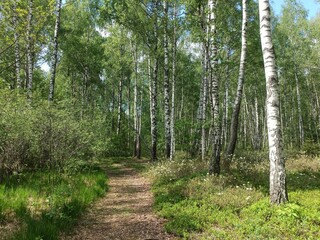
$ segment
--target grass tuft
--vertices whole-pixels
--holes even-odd
[[[52,171],[29,173],[22,174],[18,176],[14,176],[5,184],[0,185],[0,220],[3,222],[8,222],[15,218],[21,223],[10,238],[15,239],[58,239],[60,231],[69,231],[72,227],[79,216],[94,200],[103,195],[107,189],[105,173],[101,170],[93,169],[95,170],[82,170],[78,172],[66,173],[61,173]]]

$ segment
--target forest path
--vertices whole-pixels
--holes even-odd
[[[176,238],[164,232],[163,220],[155,215],[152,210],[153,198],[151,191],[151,185],[149,180],[138,173],[137,169],[144,167],[146,163],[141,161],[133,163],[134,159],[127,159],[113,163],[107,167],[104,167],[109,178],[108,186],[109,190],[105,196],[99,200],[82,216],[74,230],[73,235],[67,236],[63,236],[62,239],[75,240],[85,239],[92,240],[108,239],[113,240],[155,240],[174,239]]]

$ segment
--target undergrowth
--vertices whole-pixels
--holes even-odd
[[[222,174],[218,177],[207,175],[207,164],[198,160],[189,159],[184,156],[172,161],[165,161],[159,163],[150,169],[149,175],[153,180],[153,190],[155,197],[155,208],[159,215],[168,220],[165,226],[166,230],[185,239],[320,239],[320,159],[305,156],[287,161],[287,177],[290,202],[280,206],[273,206],[269,205],[268,188],[268,161],[261,158],[257,160],[253,157],[237,157],[232,164],[230,172]]]
[[[50,171],[27,173],[14,175],[5,183],[0,185],[0,223],[9,222],[16,218],[18,223],[17,230],[9,239],[58,239],[60,231],[69,231],[81,213],[96,199],[104,194],[106,190],[106,177],[104,171],[97,169],[84,169],[82,170],[63,172]],[[1,236],[0,232],[0,238],[9,238],[9,236]]]

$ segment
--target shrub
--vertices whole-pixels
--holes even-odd
[[[101,127],[103,127],[103,122],[98,119],[91,119],[79,118],[76,109],[71,110],[70,106],[66,103],[61,102],[54,105],[49,106],[47,102],[34,102],[32,106],[27,102],[25,98],[13,92],[9,92],[2,90],[0,93],[2,97],[0,100],[0,183],[8,178],[11,174],[29,170],[49,168],[64,169],[64,166],[69,159],[84,160],[86,161],[104,151],[102,147],[97,149],[98,142],[104,142],[105,136],[96,133],[101,131]]]

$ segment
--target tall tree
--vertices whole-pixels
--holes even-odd
[[[211,109],[213,121],[212,122],[213,132],[212,155],[210,159],[209,173],[216,175],[220,174],[220,162],[221,140],[221,131],[219,115],[219,80],[217,72],[218,62],[218,50],[216,38],[217,38],[216,22],[217,0],[208,0],[208,16],[209,20],[208,31],[209,38],[208,39],[209,67],[210,77],[211,87],[210,85],[211,95]]]
[[[169,55],[168,34],[168,4],[167,0],[163,0],[164,20],[164,102],[165,134],[165,154],[167,158],[170,158],[171,148],[170,118],[170,106],[169,101],[170,103],[169,86]]]
[[[270,172],[270,201],[274,204],[280,204],[288,201],[288,197],[286,185],[285,158],[284,160],[282,145],[282,137],[280,121],[280,112],[279,91],[274,49],[272,42],[271,31],[271,17],[269,0],[259,0],[260,29],[261,43],[263,54],[265,72],[266,82],[267,97],[266,106],[269,150]]]
[[[177,32],[177,22],[176,24],[177,18],[177,9],[176,2],[174,2],[173,17],[173,33],[172,48],[173,46],[172,53],[172,77],[171,98],[171,110],[170,131],[170,135],[171,133],[170,140],[170,160],[173,160],[175,152],[175,90],[176,78],[177,58],[177,36],[176,38]]]
[[[30,102],[32,97],[33,77],[33,56],[32,45],[32,41],[33,15],[33,0],[29,0],[28,5],[27,27],[26,37],[27,39],[27,95]]]
[[[134,70],[134,104],[133,108],[134,124],[134,132],[135,130],[134,139],[134,157],[137,157],[139,160],[141,157],[141,124],[140,126],[141,120],[141,114],[139,114],[138,107],[138,56],[137,41],[135,38],[134,46],[132,46],[133,50]]]
[[[158,131],[157,108],[158,101],[157,97],[158,93],[158,79],[159,57],[159,45],[158,39],[159,35],[158,32],[159,28],[158,19],[158,14],[159,0],[155,0],[153,3],[152,15],[153,19],[153,31],[154,31],[152,48],[154,53],[149,55],[154,57],[153,66],[152,76],[150,79],[151,83],[150,84],[151,88],[150,95],[150,104],[151,132],[151,157],[152,161],[156,161],[157,159],[157,153]]]
[[[234,104],[232,116],[231,121],[230,134],[230,138],[227,150],[227,155],[231,158],[234,153],[234,152],[237,140],[238,130],[238,124],[241,105],[242,96],[244,80],[245,68],[246,57],[247,41],[246,37],[247,27],[247,0],[242,0],[242,38],[241,36],[242,42],[241,52],[240,63],[238,81],[237,92]]]
[[[48,96],[49,101],[53,101],[54,99],[55,81],[56,75],[56,71],[58,59],[58,36],[60,25],[60,20],[61,8],[62,0],[57,0],[56,7],[56,15],[54,32],[53,47],[53,53],[51,70],[51,74],[49,86],[49,98]]]
[[[16,81],[16,86],[18,89],[22,88],[22,83],[20,75],[21,62],[20,61],[20,47],[19,40],[20,36],[18,28],[18,21],[17,4],[17,0],[14,0],[13,3],[13,18],[14,36],[14,43],[15,59],[15,63]]]

